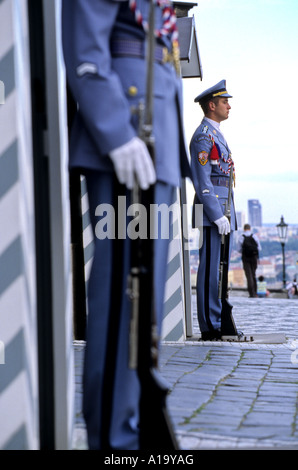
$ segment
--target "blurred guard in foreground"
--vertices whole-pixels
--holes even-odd
[[[154,62],[154,114],[153,131],[155,139],[155,166],[153,164],[145,144],[138,136],[138,118],[132,111],[144,97],[146,88],[145,32],[148,27],[149,1],[91,0],[62,0],[63,10],[63,47],[68,80],[78,109],[72,131],[70,145],[70,169],[78,168],[86,176],[93,230],[100,219],[95,209],[102,204],[117,204],[118,188],[115,178],[126,187],[127,204],[135,175],[143,191],[155,184],[155,203],[172,205],[176,187],[180,184],[181,168],[184,176],[190,174],[183,138],[180,118],[181,102],[181,81],[177,73],[172,52],[177,43],[177,34],[174,11],[169,1],[157,1],[155,7],[156,40]],[[139,409],[140,385],[136,371],[128,368],[128,351],[130,312],[130,304],[126,291],[126,279],[129,272],[131,241],[126,237],[124,241],[123,255],[117,262],[113,272],[113,241],[108,237],[100,240],[95,233],[95,250],[88,290],[88,320],[84,380],[84,414],[86,422],[90,449],[101,449],[107,446],[113,449],[139,449]],[[166,277],[168,240],[158,238],[155,243],[154,287],[158,327],[160,333],[162,319],[164,291]],[[114,312],[110,310],[112,302],[117,295],[121,301],[118,332],[115,347],[112,352]],[[109,434],[103,445],[104,426],[103,418],[110,391],[112,396],[112,410]],[[115,354],[114,386],[112,391],[105,390],[105,376],[112,371],[108,362]],[[120,271],[123,280],[120,291],[115,292],[113,282],[115,270]]]

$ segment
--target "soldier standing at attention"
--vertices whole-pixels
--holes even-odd
[[[199,264],[197,278],[197,306],[199,326],[201,331],[202,340],[221,339],[221,312],[222,308],[218,293],[221,235],[231,233],[236,229],[236,223],[234,203],[232,198],[231,215],[231,225],[225,215],[225,203],[228,197],[228,192],[230,172],[233,167],[231,152],[220,128],[220,123],[228,118],[231,107],[229,103],[231,96],[226,89],[226,82],[223,80],[196,97],[194,101],[200,104],[204,113],[204,117],[200,125],[196,130],[190,143],[191,163],[195,192],[194,204],[203,204],[203,229],[203,241],[199,254]],[[193,227],[196,223],[193,212]],[[232,243],[232,237],[230,237],[230,247]]]
[[[100,219],[96,211],[97,206],[114,204],[118,197],[116,179],[125,186],[128,206],[135,174],[141,189],[145,190],[154,183],[155,204],[172,204],[176,189],[180,184],[181,174],[189,176],[190,172],[180,118],[181,114],[182,81],[175,68],[173,49],[177,46],[177,31],[174,13],[171,2],[164,0],[155,2],[155,33],[153,127],[155,142],[155,167],[145,144],[138,136],[138,118],[132,111],[145,98],[147,73],[146,60],[146,32],[148,28],[150,0],[62,0],[62,25],[64,58],[69,85],[77,106],[77,112],[72,129],[69,149],[70,169],[78,169],[86,176],[91,220],[94,232],[94,250],[93,263],[88,285],[88,311],[83,388],[83,411],[87,429],[89,449],[113,449],[132,450],[139,449],[139,410],[140,384],[137,371],[128,367],[129,333],[131,306],[127,293],[127,278],[129,273],[131,240],[125,238],[123,257],[117,260],[117,267],[113,270],[113,241],[109,238],[97,239],[95,227]],[[168,239],[154,239],[155,258],[154,277],[155,302],[157,322],[160,331],[163,313],[163,304],[167,267]],[[111,311],[111,304],[116,297],[121,299],[119,334],[116,329],[115,311]],[[108,406],[107,399],[112,401],[108,435],[103,417]],[[116,271],[121,272],[123,281],[117,293],[113,284],[113,275]],[[106,391],[106,377],[113,373],[113,389]],[[110,367],[111,356],[115,356],[115,367]],[[116,342],[115,350],[111,350],[111,340]]]

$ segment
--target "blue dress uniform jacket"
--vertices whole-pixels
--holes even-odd
[[[204,118],[192,137],[190,145],[191,163],[195,193],[194,204],[203,204],[203,226],[214,226],[214,221],[223,216],[225,212],[225,203],[228,196],[229,174],[229,165],[228,160],[231,155],[231,152],[223,136],[209,121]],[[234,203],[232,199],[231,212],[231,230],[235,230],[236,226]],[[219,160],[211,160],[210,156],[212,149]],[[197,226],[196,225],[193,213],[193,227]],[[212,165],[212,161],[217,163]]]
[[[197,279],[197,305],[199,325],[202,333],[220,330],[221,324],[221,301],[218,297],[218,289],[221,237],[214,222],[225,214],[225,204],[228,197],[229,175],[229,160],[231,152],[223,136],[209,121],[204,118],[194,134],[190,143],[191,163],[195,193],[193,211],[193,227],[197,227],[203,230],[203,241],[200,251],[200,258]],[[195,204],[203,204],[203,227],[199,227],[199,223],[195,219]],[[231,224],[230,247],[232,244],[232,233],[236,228],[236,222],[234,202],[232,197],[231,212]]]
[[[143,58],[127,55],[112,54],[113,43],[123,39],[144,41],[145,35],[142,26],[137,25],[133,14],[128,8],[128,2],[104,0],[63,0],[63,35],[64,55],[70,87],[80,108],[75,121],[70,144],[70,166],[113,172],[113,166],[107,155],[110,151],[124,144],[137,134],[137,119],[130,111],[145,97],[146,83],[146,71]],[[156,141],[156,170],[158,180],[177,186],[180,182],[180,166],[183,176],[190,176],[185,143],[182,137],[180,118],[177,108],[181,109],[182,91],[181,79],[177,75],[172,64],[155,61],[154,116],[153,131]],[[148,0],[138,0],[137,5],[142,14],[144,21],[148,21],[149,5]],[[161,29],[163,21],[161,9],[156,7],[156,27]],[[158,40],[159,45],[171,49],[170,40],[165,36]],[[142,43],[145,57],[145,42]]]
[[[99,204],[113,204],[113,180],[114,170],[108,152],[126,143],[138,134],[137,116],[131,111],[145,95],[146,83],[145,36],[143,25],[137,23],[127,1],[95,0],[62,0],[63,49],[68,81],[73,95],[78,105],[78,110],[71,133],[69,155],[69,168],[78,168],[86,175],[91,218],[94,232],[96,223],[95,210]],[[104,400],[103,379],[105,367],[109,364],[107,349],[111,292],[122,298],[121,322],[119,335],[113,399],[113,411],[109,441],[110,447],[116,449],[138,449],[138,415],[139,385],[136,371],[128,369],[128,351],[130,310],[125,281],[122,292],[114,293],[112,284],[111,239],[98,240],[95,235],[94,257],[88,288],[88,322],[84,374],[84,415],[87,426],[89,449],[102,449],[102,415],[105,404]],[[181,173],[189,177],[190,172],[180,118],[181,104],[181,80],[177,75],[172,63],[165,63],[157,56],[154,65],[154,96],[153,131],[155,139],[157,183],[155,187],[155,202],[171,204],[175,193],[175,187],[180,184]],[[159,329],[161,327],[165,281],[166,277],[168,241],[157,239],[155,243],[155,277],[156,309]],[[128,278],[130,241],[126,239],[123,260],[119,260],[119,268],[123,266],[123,279]],[[148,18],[149,0],[138,0],[137,7],[145,23]],[[160,51],[161,46],[171,49],[171,40],[166,34],[156,40]],[[140,41],[142,54],[129,54],[130,41]],[[163,23],[161,8],[156,6],[156,28],[160,29]]]

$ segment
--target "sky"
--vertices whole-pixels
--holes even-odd
[[[200,106],[194,103],[194,98],[204,90],[225,78],[228,92],[234,97],[229,100],[231,107],[229,119],[221,123],[221,129],[231,149],[236,171],[235,205],[237,211],[244,211],[247,217],[247,199],[258,199],[262,206],[263,223],[279,223],[282,214],[287,224],[298,224],[298,27],[298,0],[197,0],[198,6],[192,9],[189,14],[194,14],[197,31],[197,37],[204,78],[183,79],[185,132],[188,144],[203,116]]]

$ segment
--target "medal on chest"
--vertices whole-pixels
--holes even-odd
[[[230,174],[231,168],[232,166],[233,170],[233,181],[235,187],[235,170],[234,163],[232,157],[231,152],[229,153],[227,158],[225,158],[223,153],[221,152],[220,147],[214,140],[212,136],[210,134],[209,136],[212,140],[213,143],[211,151],[209,155],[210,163],[213,165],[217,165],[219,169],[223,174],[228,175]],[[225,169],[223,167],[221,161],[229,166],[227,167],[229,168]]]

